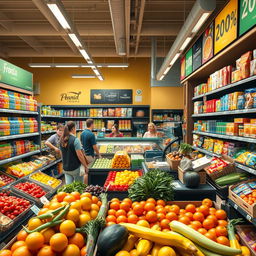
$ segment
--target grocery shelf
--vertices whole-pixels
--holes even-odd
[[[38,115],[38,112],[34,111],[17,110],[13,109],[5,109],[1,108],[0,111],[0,113],[10,113],[19,114],[34,115]]]
[[[34,155],[40,153],[40,150],[36,150],[31,152],[30,152],[16,156],[6,159],[2,160],[0,160],[0,165],[4,165],[5,164],[16,160],[20,160],[20,159]]]
[[[235,88],[241,85],[255,81],[256,81],[256,76],[252,76],[250,77],[239,81],[222,87],[212,91],[208,92],[204,94],[193,97],[192,100],[196,100],[205,97],[203,96],[213,95],[219,93],[219,92],[227,90],[231,88]]]
[[[61,116],[49,115],[41,115],[41,118],[63,118]]]
[[[193,114],[192,117],[199,117],[216,116],[228,115],[247,114],[256,113],[256,108],[254,108],[252,109],[235,110],[227,111],[213,112],[209,113]]]
[[[57,132],[55,131],[41,131],[41,134],[51,134]]]
[[[230,199],[228,199],[229,204],[235,209],[242,215],[251,223],[255,226],[256,226],[256,218],[254,218],[251,216],[246,212],[239,206],[234,202]]]
[[[63,160],[60,159],[58,159],[54,161],[45,166],[44,166],[37,170],[35,172],[47,170],[49,168],[57,164]]]
[[[237,162],[235,164],[237,168],[241,169],[249,173],[256,175],[256,169],[252,168],[248,166],[246,166]],[[216,154],[207,150],[193,146],[193,149],[205,154],[211,156],[220,157],[221,155]]]
[[[164,122],[177,123],[182,123],[182,121],[178,121],[166,120],[153,120],[153,122]]]
[[[236,136],[230,135],[225,135],[212,133],[196,131],[193,131],[193,134],[195,134],[207,136],[217,138],[232,140],[241,141],[243,142],[256,143],[256,139],[247,137]]]
[[[16,139],[28,137],[38,136],[39,134],[39,132],[34,132],[36,133],[28,133],[22,134],[12,135],[4,136],[0,136],[0,141],[10,140],[12,139]]]

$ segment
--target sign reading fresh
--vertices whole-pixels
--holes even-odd
[[[237,29],[238,7],[238,0],[230,0],[229,2],[224,8],[218,15],[215,20],[215,34],[214,53],[216,54],[223,49],[237,38]]]
[[[240,22],[239,31],[239,35],[241,35],[247,31],[251,28],[256,24],[256,0],[240,0]]]
[[[33,90],[33,74],[8,62],[2,59],[0,59],[0,82],[26,90],[31,91]]]
[[[186,76],[190,75],[191,74],[193,70],[192,69],[192,48],[186,53],[185,62],[185,72]]]

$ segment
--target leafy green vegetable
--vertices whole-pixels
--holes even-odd
[[[179,151],[181,154],[188,155],[191,153],[192,153],[193,149],[191,145],[186,143],[182,143],[180,146]]]
[[[166,201],[169,201],[173,199],[173,193],[174,195],[172,183],[173,181],[173,177],[164,171],[159,170],[155,169],[157,170],[152,170],[148,172],[141,177],[137,179],[136,180],[133,185],[129,188],[128,192],[129,196],[132,200],[133,201],[141,201],[146,200],[151,197],[157,200],[162,199]]]
[[[58,189],[58,192],[64,192],[68,193],[75,192],[83,193],[87,186],[87,185],[81,182],[73,182],[73,183],[66,185],[65,185]]]

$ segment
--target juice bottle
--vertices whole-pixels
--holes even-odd
[[[29,99],[29,111],[34,111],[34,102],[33,97],[30,96]]]
[[[4,134],[5,136],[10,135],[10,123],[8,119],[8,117],[3,117],[3,122]]]
[[[19,117],[18,117],[19,131],[20,134],[23,134],[25,132],[24,129],[24,122],[23,118]]]
[[[29,125],[30,129],[29,132],[32,133],[34,132],[34,125],[33,118],[29,118]]]
[[[30,129],[29,124],[29,122],[27,118],[25,118],[23,119],[24,125],[24,133],[29,133]]]
[[[25,95],[20,95],[20,98],[21,110],[26,110],[26,99]]]
[[[15,109],[20,110],[20,97],[18,93],[14,93],[15,101]]]
[[[9,98],[8,94],[6,90],[2,90],[1,88],[0,93],[0,107],[2,108],[9,109]]]
[[[0,117],[0,136],[4,136],[5,131],[4,130],[5,127],[3,117]]]
[[[36,119],[37,118],[32,118],[34,128],[34,132],[38,132],[38,123]]]
[[[8,91],[9,101],[9,108],[11,109],[15,109],[15,101],[14,92]]]

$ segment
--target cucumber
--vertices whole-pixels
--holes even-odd
[[[248,177],[246,173],[231,173],[233,174],[229,174],[225,176],[219,178],[215,180],[215,183],[220,186],[223,186],[233,184],[241,181],[247,179],[247,177]]]

